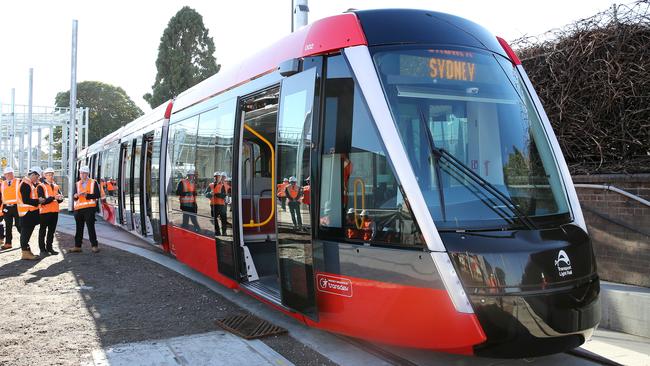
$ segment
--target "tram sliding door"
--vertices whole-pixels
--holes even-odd
[[[133,164],[132,173],[132,188],[131,205],[133,226],[133,230],[138,234],[143,235],[142,218],[141,216],[143,211],[141,206],[143,200],[142,194],[143,190],[142,173],[142,162],[143,156],[142,152],[143,150],[142,145],[143,137],[139,137],[134,140],[132,164]]]
[[[122,143],[121,147],[120,184],[119,183],[120,192],[119,197],[121,217],[121,225],[125,227],[128,230],[133,230],[133,225],[132,216],[133,210],[131,197],[132,191],[133,163],[132,165],[133,149],[133,140]]]
[[[277,206],[277,248],[281,288],[282,304],[314,318],[317,314],[315,295],[311,220],[310,207],[311,200],[310,191],[312,132],[312,121],[316,74],[317,68],[310,69],[284,79],[281,85],[279,109],[278,130],[276,145],[277,154],[278,182],[285,177],[289,177],[289,184],[285,189],[287,211],[283,211],[281,202]]]

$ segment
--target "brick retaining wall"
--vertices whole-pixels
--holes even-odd
[[[614,282],[650,287],[650,207],[645,206],[638,202],[617,193],[600,189],[584,188],[576,188],[592,240],[597,260],[598,270],[601,279]],[[598,184],[611,185],[650,201],[650,174],[624,175],[607,175],[573,176],[574,184]]]

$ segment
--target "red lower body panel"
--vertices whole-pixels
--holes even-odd
[[[169,239],[171,253],[175,255],[178,260],[186,264],[192,268],[214,279],[229,288],[239,288],[238,283],[231,279],[222,275],[218,272],[217,253],[215,239],[203,236],[193,232],[180,228],[174,226],[170,224],[167,228]]]
[[[453,353],[472,354],[472,347],[485,341],[486,337],[475,315],[460,313],[456,311],[445,289],[421,288],[351,277],[318,273],[317,278],[317,299],[319,318],[317,323],[307,319],[308,325],[347,335],[381,343],[409,347],[440,350]],[[327,288],[327,283],[323,283],[323,279],[333,279],[335,284]]]

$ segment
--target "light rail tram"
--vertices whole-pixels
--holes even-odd
[[[584,343],[599,323],[599,283],[592,247],[568,168],[544,110],[520,62],[506,42],[474,23],[452,15],[420,10],[371,10],[353,11],[313,22],[231,69],[216,74],[80,152],[77,163],[90,165],[92,178],[100,179],[107,192],[102,213],[108,221],[140,236],[228,288],[238,289],[313,327],[374,342],[477,356],[506,357],[534,356],[566,351]]]

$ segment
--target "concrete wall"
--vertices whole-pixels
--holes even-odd
[[[604,280],[619,283],[650,287],[650,208],[615,192],[588,188],[577,188],[578,194],[592,240],[597,260],[599,276]],[[624,175],[609,175],[573,176],[574,183],[597,184],[609,184],[639,196],[650,201],[650,174]]]

